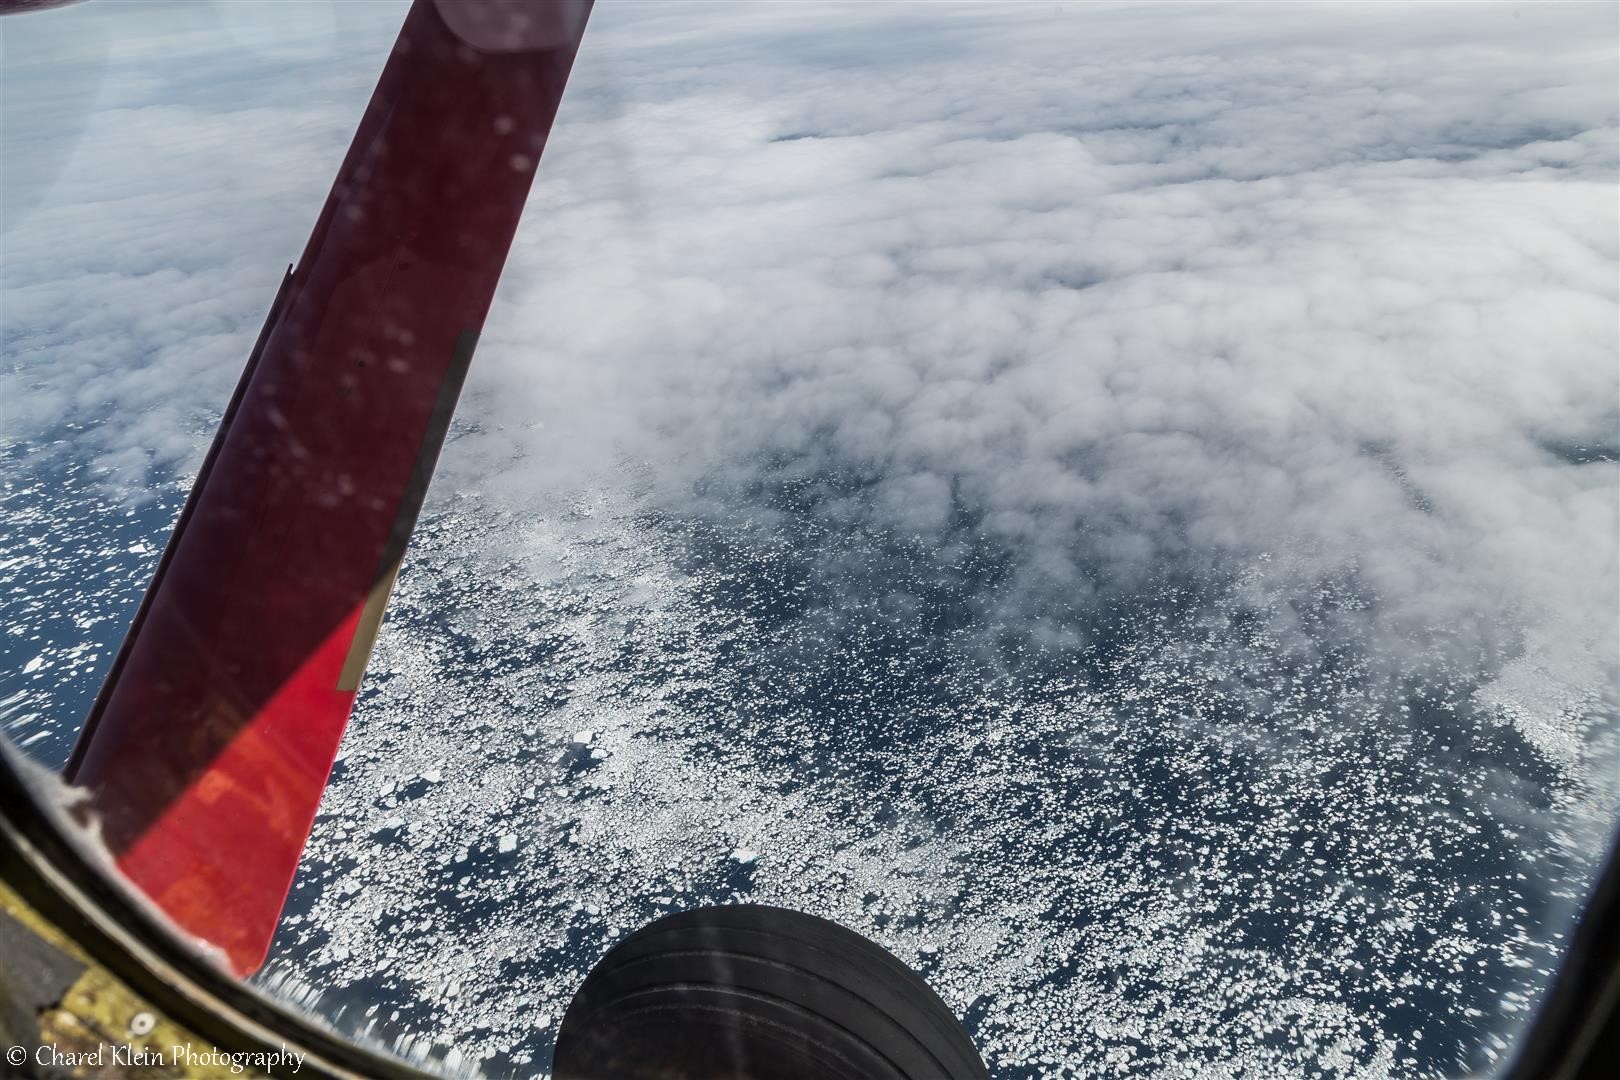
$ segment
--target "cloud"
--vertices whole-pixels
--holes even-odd
[[[5,342],[10,364],[0,398],[0,436],[39,448],[66,430],[83,429],[74,453],[92,452],[122,495],[137,498],[155,481],[196,467],[284,270],[297,255],[394,30],[386,18],[342,16],[347,33],[332,41],[318,19],[290,18],[277,36],[262,35],[258,50],[242,43],[240,4],[88,7],[7,20],[7,144],[4,284]],[[239,35],[232,39],[216,17],[223,9]],[[335,5],[339,15],[359,5]]]
[[[857,492],[829,495],[822,509],[937,544],[962,527],[1007,549],[1018,577],[1004,612],[1083,622],[1090,596],[1131,591],[1168,576],[1205,575],[1284,547],[1307,581],[1355,567],[1393,641],[1453,637],[1452,658],[1481,677],[1499,670],[1527,628],[1552,652],[1589,651],[1588,683],[1608,681],[1613,653],[1616,428],[1612,50],[1582,21],[1482,8],[1465,34],[1437,10],[1390,22],[1356,9],[1308,13],[1178,12],[1168,35],[1157,11],[950,8],[925,21],[901,10],[771,17],[720,12],[699,40],[652,16],[570,90],[571,125],[549,159],[470,389],[501,446],[523,425],[547,424],[507,486],[521,500],[613,461],[652,462],[677,506],[697,483],[736,491],[827,474],[865,478]],[[591,32],[615,35],[612,12]]]

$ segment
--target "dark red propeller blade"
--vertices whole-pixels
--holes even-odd
[[[264,959],[322,794],[386,604],[583,33],[590,0],[415,0],[304,253],[282,288],[145,599],[67,765],[68,778],[89,790],[119,868],[184,929],[221,949],[239,974],[254,971]]]

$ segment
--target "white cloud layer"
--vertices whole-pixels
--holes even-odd
[[[1019,586],[996,602],[1057,625],[1083,619],[1095,594],[1126,593],[1168,573],[1207,575],[1283,549],[1305,579],[1356,570],[1376,604],[1372,619],[1407,649],[1445,638],[1448,660],[1489,673],[1522,648],[1588,659],[1576,680],[1590,687],[1612,681],[1616,639],[1616,242],[1613,14],[1593,9],[1310,9],[1018,8],[695,13],[604,12],[592,38],[614,42],[583,67],[483,349],[468,415],[504,423],[487,452],[498,457],[523,425],[544,422],[523,465],[486,482],[521,500],[618,458],[651,462],[678,504],[696,480],[732,489],[835,470],[864,483],[822,509],[941,545],[970,510],[974,531],[1013,552]]]

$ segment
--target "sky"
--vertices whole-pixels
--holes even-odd
[[[1502,725],[1563,795],[1554,830],[1588,858],[1602,846],[1616,805],[1620,390],[1617,380],[1617,14],[1613,5],[602,4],[598,6],[480,346],[402,590],[376,660],[399,686],[466,686],[444,644],[411,629],[446,621],[485,659],[578,584],[579,566],[618,566],[603,607],[714,630],[693,605],[714,591],[720,548],[793,571],[812,599],[740,643],[787,671],[894,659],[859,635],[946,626],[963,681],[1027,690],[1054,737],[1080,738],[1121,709],[1100,657],[1133,657],[1221,687],[1256,670],[1228,656],[1217,673],[1166,656],[1237,651],[1207,620],[1254,620],[1285,679],[1355,653],[1356,693],[1377,705],[1383,749],[1414,698],[1464,700]],[[5,457],[6,672],[0,691],[10,733],[44,761],[59,760],[134,603],[283,271],[297,256],[402,14],[399,4],[105,3],[5,20],[0,451]],[[1344,1075],[1426,1075],[1394,1020],[1349,1016],[1340,1045]],[[979,1033],[1019,1069],[1073,1052],[1084,1031],[1012,1017]],[[1287,735],[1194,715],[1186,724],[1283,776],[1297,754]],[[355,717],[356,737],[413,713],[386,679]],[[624,828],[636,777],[610,768],[600,829]],[[350,953],[366,953],[361,929],[318,901],[308,914]],[[1098,698],[1064,712],[1049,686],[1067,663]],[[1032,992],[1030,959],[996,968],[1001,1003]],[[761,804],[752,836],[782,839],[781,806]],[[560,659],[576,698],[604,665]],[[358,741],[355,770],[383,785],[389,768]],[[1536,817],[1522,791],[1508,810],[1493,772],[1492,813]],[[974,1007],[963,973],[943,972],[953,1006]],[[331,954],[288,962],[287,975],[314,978]],[[815,907],[783,871],[773,896]],[[567,743],[566,707],[543,720]],[[663,775],[674,801],[696,781]],[[724,656],[695,663],[723,683]]]

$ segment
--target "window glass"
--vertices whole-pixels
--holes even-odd
[[[1602,6],[1432,7],[599,4],[591,22],[261,984],[417,1052],[500,1075],[541,1072],[569,996],[606,948],[657,915],[703,903],[766,902],[813,912],[868,935],[920,970],[965,1023],[995,1075],[1460,1076],[1500,1067],[1556,967],[1620,806],[1617,647],[1616,10]],[[293,6],[289,20],[224,5],[91,5],[6,20],[0,692],[7,734],[40,762],[60,765],[133,612],[284,269],[302,247],[403,15],[398,3]]]

